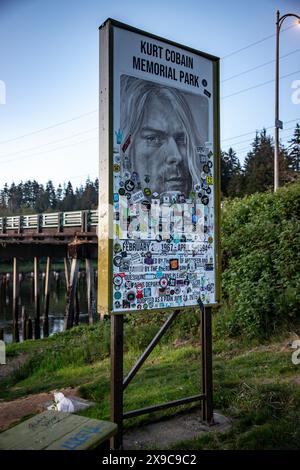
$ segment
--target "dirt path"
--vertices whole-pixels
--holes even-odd
[[[0,400],[0,432],[6,429],[14,423],[20,420],[24,417],[38,412],[45,411],[46,407],[49,402],[52,402],[54,397],[53,392],[43,393],[38,394],[30,395],[26,397],[10,401],[4,401]],[[78,388],[68,388],[60,390],[66,397],[70,398],[74,398],[78,396]]]

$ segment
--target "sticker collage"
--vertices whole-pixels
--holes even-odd
[[[123,137],[121,130],[116,130],[113,163],[114,236],[113,245],[113,312],[171,308],[196,305],[200,295],[203,304],[213,304],[215,299],[214,244],[213,160],[212,143],[196,147],[195,151],[199,160],[202,171],[199,184],[195,184],[188,197],[178,193],[162,194],[151,191],[151,178],[147,176],[146,181],[141,181],[138,173],[126,170],[126,165],[130,169],[128,153],[131,143],[131,135]]]

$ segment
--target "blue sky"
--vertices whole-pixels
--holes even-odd
[[[0,0],[0,79],[6,83],[6,104],[0,104],[0,185],[34,178],[43,183],[50,179],[56,184],[71,180],[74,185],[81,185],[89,175],[93,180],[98,174],[97,108],[98,101],[98,27],[109,17],[186,45],[221,57],[221,129],[222,149],[227,150],[230,145],[236,150],[242,163],[257,129],[273,126],[274,120],[274,82],[246,91],[241,91],[274,79],[275,34],[275,15],[278,8],[282,13],[291,12],[300,15],[300,0],[255,0],[249,1],[223,0],[193,0],[177,1],[153,0],[149,2],[122,0]],[[291,19],[285,22],[280,40],[282,58],[280,64],[280,75],[293,74],[280,81],[280,117],[286,124],[282,137],[283,143],[290,138],[297,119],[300,123],[300,105],[292,102],[293,82],[300,79],[300,27],[289,27],[296,23]],[[267,62],[272,62],[249,72],[240,74]],[[250,47],[244,47],[256,42],[260,42]]]

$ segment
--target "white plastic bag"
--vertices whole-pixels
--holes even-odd
[[[58,393],[54,393],[54,402],[51,406],[46,409],[51,410],[55,410],[65,412],[74,412],[74,406],[71,400],[65,397],[63,393],[59,392]]]

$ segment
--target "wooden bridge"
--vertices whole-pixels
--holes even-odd
[[[36,256],[41,257],[49,256],[59,258],[67,256],[73,257],[77,253],[77,257],[97,259],[97,236],[98,214],[98,210],[82,210],[84,211],[61,212],[29,215],[17,216],[0,217],[0,259],[10,259],[14,257],[25,259],[31,259]]]
[[[34,299],[35,307],[34,330],[36,339],[40,338],[41,325],[40,320],[40,271],[39,266],[41,258],[46,258],[44,305],[43,320],[43,336],[49,336],[49,324],[48,320],[50,293],[50,276],[52,259],[63,259],[64,263],[67,292],[67,297],[65,313],[65,329],[70,328],[79,321],[75,308],[79,265],[79,260],[85,260],[86,269],[87,294],[89,322],[93,323],[97,319],[96,306],[96,290],[94,280],[93,260],[97,260],[98,245],[97,240],[98,210],[85,210],[81,211],[62,212],[2,217],[0,219],[0,258],[2,262],[12,260],[13,264],[13,336],[15,341],[19,341],[19,300],[20,292],[19,269],[19,260],[34,260]],[[27,331],[23,324],[23,332]]]

